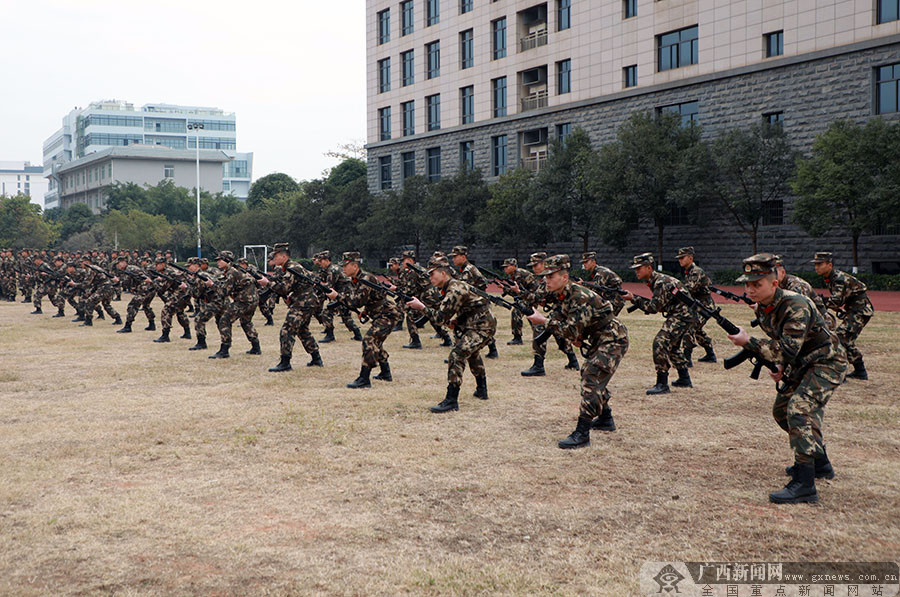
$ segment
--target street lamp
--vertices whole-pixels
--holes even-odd
[[[202,257],[201,250],[201,238],[200,215],[200,172],[199,149],[199,131],[205,128],[202,122],[187,123],[187,129],[196,131],[196,141],[195,145],[196,149],[196,198],[197,220],[197,258]]]

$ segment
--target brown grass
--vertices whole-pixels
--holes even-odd
[[[819,484],[821,500],[818,506],[773,506],[766,494],[785,483],[782,468],[792,460],[787,440],[771,419],[772,382],[748,380],[749,368],[727,373],[718,365],[695,365],[695,388],[652,399],[643,392],[654,381],[649,346],[660,322],[659,316],[624,315],[632,345],[611,385],[618,432],[594,435],[591,449],[561,452],[555,443],[572,430],[578,410],[578,377],[554,348],[548,355],[546,378],[525,379],[518,373],[530,364],[530,347],[507,347],[509,316],[499,311],[501,359],[488,362],[489,402],[471,398],[474,382],[467,372],[458,414],[432,415],[426,408],[442,399],[446,385],[445,352],[429,339],[423,351],[402,350],[406,332],[388,338],[395,381],[357,392],[344,388],[360,367],[359,347],[339,325],[338,342],[321,346],[326,368],[304,368],[306,357],[298,343],[292,372],[272,375],[265,370],[278,361],[277,327],[261,327],[263,357],[244,355],[248,345],[236,326],[233,358],[223,362],[186,349],[193,342],[151,343],[157,333],[116,334],[107,319],[86,330],[64,319],[27,315],[31,305],[1,303],[0,312],[0,594],[175,595],[339,594],[344,595],[635,595],[640,564],[648,560],[812,560],[895,561],[900,557],[898,395],[898,313],[878,313],[861,336],[872,380],[843,385],[827,407],[826,434],[838,477]],[[720,356],[733,352],[720,329],[709,326]],[[749,311],[730,305],[725,314],[745,323]]]

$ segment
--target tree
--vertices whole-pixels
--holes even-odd
[[[794,220],[813,236],[821,236],[833,228],[842,228],[852,236],[852,254],[854,269],[858,268],[858,239],[863,232],[870,232],[889,218],[897,218],[896,211],[892,211],[891,189],[896,190],[896,170],[900,155],[900,125],[889,125],[879,118],[873,118],[862,127],[847,121],[835,121],[814,140],[811,157],[798,159],[796,178],[791,183],[792,191],[798,196],[794,203]]]
[[[747,129],[732,129],[719,136],[712,142],[712,154],[716,168],[713,188],[715,193],[743,231],[751,237],[753,255],[758,252],[757,234],[767,203],[782,200],[789,189],[788,182],[793,177],[798,153],[791,148],[788,139],[781,126],[772,126],[765,123],[759,123]]]
[[[209,237],[210,244],[218,250],[238,250],[245,245],[272,244],[283,240],[284,219],[282,214],[274,213],[267,208],[247,210],[224,218]]]
[[[326,193],[326,200],[322,206],[321,218],[322,226],[318,240],[339,251],[358,249],[364,242],[361,232],[362,225],[370,215],[372,198],[368,190],[366,179],[363,177],[351,182],[336,193],[330,192]]]
[[[366,163],[360,159],[348,158],[330,170],[326,180],[326,184],[337,191],[358,180],[367,176],[367,170]]]
[[[476,221],[490,198],[490,189],[483,179],[480,170],[462,169],[453,178],[445,178],[430,185],[424,206],[425,220],[422,229],[422,240],[438,246],[445,240],[458,241],[469,244],[477,239]]]
[[[60,226],[59,234],[61,240],[65,240],[78,233],[85,232],[98,221],[99,218],[93,214],[92,210],[85,204],[77,202],[63,212],[58,221]]]
[[[103,220],[103,227],[105,234],[105,238],[118,240],[118,245],[125,248],[146,249],[162,249],[167,248],[172,239],[172,226],[164,216],[150,214],[138,209],[132,209],[126,212],[115,210],[110,211]]]
[[[272,173],[258,179],[252,183],[248,193],[247,204],[248,209],[260,209],[268,200],[293,193],[299,190],[299,185],[293,178],[286,174],[282,173]]]
[[[547,235],[547,226],[533,211],[531,198],[534,188],[534,177],[529,170],[518,168],[500,176],[497,182],[490,186],[490,196],[476,223],[476,230],[482,240],[513,250],[513,256],[518,259],[520,250],[530,245],[545,242]]]
[[[206,220],[211,226],[215,226],[224,218],[241,212],[246,209],[245,203],[235,196],[218,193],[214,195],[205,192],[201,192],[201,220]]]
[[[338,158],[342,160],[355,159],[365,161],[367,154],[364,141],[354,140],[349,142],[339,144],[337,150],[330,150],[322,154],[328,157]]]
[[[51,242],[55,240],[55,229],[41,217],[41,207],[30,202],[30,197],[21,193],[11,197],[0,195],[0,245],[10,247],[45,247]]]

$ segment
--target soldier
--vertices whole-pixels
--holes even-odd
[[[483,291],[487,291],[487,281],[477,267],[468,262],[467,254],[468,250],[466,246],[458,245],[453,247],[449,255],[453,265],[453,276],[458,279],[470,284]],[[498,358],[499,355],[493,337],[489,344],[489,349],[486,357],[492,359]]]
[[[396,290],[399,283],[399,274],[401,266],[401,261],[399,257],[390,257],[387,263],[388,271],[386,275],[387,282],[392,290]],[[402,331],[403,327],[403,321],[401,320],[395,327],[394,331]],[[406,313],[407,309],[405,305],[398,305],[402,313]],[[404,348],[416,348],[416,347],[408,345],[404,345]],[[417,348],[421,348],[421,342]],[[416,331],[416,336],[418,335]]]
[[[712,283],[708,275],[694,261],[694,247],[683,247],[678,250],[676,257],[684,271],[684,279],[682,283],[691,296],[705,307],[711,310],[715,308],[710,289]],[[685,359],[688,363],[688,367],[692,367],[692,353],[695,346],[699,345],[705,349],[706,353],[698,362],[711,363],[717,362],[711,338],[702,330],[708,319],[698,314],[694,314],[694,326],[684,335],[683,349]]]
[[[265,297],[260,300],[258,307],[260,312],[266,320],[265,326],[274,326],[274,321],[272,316],[274,311],[276,294],[274,292],[266,293]],[[244,256],[236,260],[236,264],[241,270],[250,274],[262,287],[266,285],[260,281],[263,276],[255,265],[250,264]]]
[[[868,296],[866,285],[853,276],[834,268],[832,252],[816,252],[812,262],[818,275],[822,276],[831,296],[823,299],[827,308],[834,310],[841,322],[835,332],[846,352],[847,359],[854,368],[847,378],[867,380],[868,376],[861,352],[856,345],[856,340],[864,327],[874,314],[874,309]]]
[[[665,322],[653,341],[653,357],[657,374],[656,385],[646,391],[648,395],[669,393],[668,374],[670,367],[674,366],[680,376],[671,384],[676,387],[692,387],[687,365],[681,346],[684,336],[694,324],[694,317],[685,305],[674,298],[673,292],[677,289],[684,292],[684,287],[677,279],[654,270],[654,259],[652,253],[644,253],[634,257],[632,266],[638,279],[646,282],[652,291],[652,298],[636,296],[630,292],[622,296],[648,314],[660,312],[665,318]]]
[[[622,289],[622,278],[612,270],[604,266],[598,264],[596,260],[596,252],[590,251],[582,254],[581,262],[583,267],[588,274],[587,282],[589,282],[609,288]],[[618,316],[625,303],[623,296],[617,292],[601,293],[601,296],[612,304],[615,316]]]
[[[426,290],[427,286],[417,274],[407,267],[405,263],[415,263],[415,251],[408,250],[403,252],[401,258],[390,258],[389,267],[396,275],[397,279],[392,284],[392,289],[398,289],[409,296],[418,296]],[[401,309],[405,317],[406,325],[410,340],[403,348],[408,349],[422,349],[418,328],[415,323],[416,318],[415,310],[406,305],[400,305]]]
[[[133,295],[126,308],[126,317],[124,326],[116,333],[132,333],[132,324],[139,310],[143,310],[148,320],[149,324],[146,330],[155,330],[155,315],[150,304],[156,293],[156,286],[148,276],[145,270],[140,267],[129,264],[127,256],[121,254],[117,259],[115,268],[122,286],[129,290]],[[149,257],[144,257],[141,263],[145,268],[148,263]]]
[[[314,255],[313,262],[319,269],[319,278],[323,284],[338,291],[343,292],[349,281],[338,266],[332,263],[330,250],[323,250]],[[325,327],[325,336],[318,342],[323,343],[329,343],[335,341],[334,332],[333,314],[327,307],[327,302],[323,297],[315,318]],[[345,326],[353,335],[353,341],[363,341],[359,326],[355,322],[349,310],[341,303],[337,310]]]
[[[190,300],[190,291],[182,273],[168,266],[168,262],[165,257],[160,256],[155,258],[155,270],[158,274],[155,280],[156,293],[165,303],[160,315],[161,325],[161,336],[153,341],[159,343],[171,342],[169,336],[174,316],[183,329],[182,339],[191,339],[190,323],[184,311]]]
[[[812,301],[825,320],[830,330],[834,330],[836,326],[835,317],[826,307],[822,296],[816,293],[809,282],[797,276],[787,274],[783,259],[780,255],[775,255],[779,288],[804,295]]]
[[[309,324],[320,303],[315,287],[290,273],[289,269],[298,271],[314,281],[316,277],[300,264],[290,260],[290,243],[275,243],[272,256],[275,273],[279,279],[273,284],[273,292],[285,298],[288,309],[280,334],[281,359],[277,365],[269,369],[271,373],[291,370],[291,359],[295,338],[299,337],[302,345],[311,358],[307,366],[323,366],[318,346],[309,329]]]
[[[458,398],[463,375],[467,362],[476,381],[476,389],[473,396],[484,400],[488,399],[485,368],[479,353],[482,348],[490,344],[496,331],[497,322],[491,311],[490,302],[474,292],[467,283],[453,278],[449,261],[445,258],[438,258],[429,263],[428,268],[431,284],[439,289],[443,300],[435,307],[428,308],[417,298],[407,304],[411,309],[426,310],[430,317],[442,324],[448,324],[455,318],[455,343],[449,356],[447,393],[443,401],[430,409],[434,414],[458,410]]]
[[[815,477],[834,478],[833,468],[827,457],[822,431],[824,408],[835,388],[841,384],[848,368],[847,360],[839,339],[830,331],[813,303],[804,296],[779,288],[776,273],[775,255],[758,254],[744,260],[744,274],[736,280],[745,284],[745,291],[757,304],[756,311],[760,327],[771,339],[763,340],[750,336],[741,328],[738,334],[728,336],[736,345],[757,353],[778,366],[778,372],[769,374],[779,384],[772,413],[778,425],[788,433],[794,456],[794,465],[785,470],[792,478],[783,490],[769,494],[770,501],[777,503],[813,503],[819,500],[815,485]]]
[[[505,288],[503,292],[516,296],[522,291],[533,292],[539,283],[532,274],[526,270],[517,267],[517,259],[513,258],[506,258],[503,263],[503,270],[507,275],[512,288]],[[511,329],[513,337],[506,345],[522,345],[523,316],[518,309],[511,309]]]
[[[340,294],[342,300],[350,307],[365,309],[365,313],[372,324],[362,341],[363,362],[358,378],[346,386],[350,388],[362,388],[371,386],[369,375],[376,364],[380,365],[380,373],[374,378],[385,381],[392,381],[392,376],[388,360],[390,355],[383,347],[384,342],[403,315],[390,296],[359,282],[361,278],[375,284],[379,284],[375,277],[361,269],[361,256],[357,251],[343,253],[341,263],[344,275],[350,278],[350,282]],[[339,295],[338,289],[332,289],[327,296],[335,301]]]
[[[47,295],[50,299],[51,303],[54,303],[56,288],[51,277],[46,273],[35,271],[34,275],[36,279],[35,288],[33,295],[33,303],[34,309],[30,314],[42,314],[42,296]],[[39,254],[34,257],[32,264],[36,270],[40,269],[44,262],[44,256]]]
[[[86,271],[81,284],[84,293],[82,311],[84,318],[83,326],[92,326],[92,316],[95,308],[102,315],[99,309],[101,304],[109,316],[114,318],[113,325],[122,325],[122,321],[119,315],[110,303],[113,293],[111,280],[105,274],[105,270],[93,269],[99,266],[89,267],[92,263],[90,257],[84,256],[83,261]]]
[[[28,249],[21,249],[17,265],[19,289],[23,296],[22,303],[28,303],[32,301],[32,291],[34,283],[34,277],[29,267],[25,264],[30,263],[30,254]]]
[[[589,289],[571,282],[569,278],[570,261],[568,255],[556,255],[546,261],[546,267],[539,275],[544,277],[547,291],[557,296],[549,318],[536,311],[528,319],[536,324],[547,325],[564,336],[573,344],[580,347],[586,360],[581,369],[581,405],[576,429],[566,438],[558,442],[560,449],[572,449],[590,446],[590,428],[613,432],[616,428],[609,403],[610,397],[608,384],[628,349],[628,330],[614,316],[614,309],[611,303]]]
[[[53,295],[48,295],[52,304],[57,308],[57,313],[51,316],[55,318],[65,317],[65,313],[64,309],[66,300],[64,294],[66,286],[64,285],[65,265],[62,255],[58,254],[53,259],[53,265],[52,269],[56,272],[59,277],[55,279],[51,277],[49,280],[54,290]]]
[[[239,320],[244,333],[251,344],[251,348],[246,354],[261,355],[258,334],[252,322],[252,318],[258,304],[259,298],[256,283],[252,277],[233,266],[234,256],[231,251],[221,251],[217,257],[217,265],[222,271],[222,282],[225,295],[232,299],[219,321],[219,330],[221,338],[221,345],[219,351],[208,358],[229,358],[229,351],[232,341],[232,323]],[[214,284],[211,279],[204,282],[208,287]]]
[[[194,346],[189,347],[189,351],[204,350],[208,348],[206,341],[206,323],[214,317],[219,320],[224,307],[224,290],[222,285],[215,283],[209,287],[204,283],[208,280],[215,281],[213,277],[201,271],[201,260],[197,257],[192,257],[187,260],[187,268],[193,275],[191,282],[191,294],[197,305],[194,318],[194,328],[197,341]]]

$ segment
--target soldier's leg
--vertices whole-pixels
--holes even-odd
[[[471,372],[477,381],[486,379],[486,371],[483,360],[481,356],[481,350],[487,346],[493,338],[493,334],[473,331],[467,331],[460,339],[457,345],[462,354],[469,366]],[[483,398],[487,398],[486,394]]]
[[[42,310],[41,306],[42,302],[43,295],[45,294],[45,288],[42,284],[36,287],[36,288],[33,294],[33,302],[34,309],[33,313],[40,313]]]
[[[116,320],[121,321],[120,316],[116,309],[111,304],[114,294],[114,290],[111,288],[106,288],[101,291],[101,303],[104,309],[109,316]]]
[[[286,315],[280,331],[280,353],[283,358],[291,359],[296,336],[299,334],[301,323],[299,313],[297,309],[289,309]]]
[[[868,322],[871,317],[851,312],[846,312],[846,314],[838,326],[835,332],[846,351],[848,360],[851,364],[862,360],[863,356],[861,352],[856,345],[856,340],[864,327]]]
[[[545,376],[544,361],[546,350],[546,342],[537,342],[536,339],[543,331],[545,326],[532,324],[529,319],[532,330],[533,340],[532,338],[533,364],[529,369],[521,372],[521,375],[526,377],[537,376]]]
[[[378,363],[377,357],[378,351],[376,336],[376,323],[372,321],[372,324],[363,336],[362,345],[362,357],[363,365],[371,369],[375,367]]]
[[[245,305],[239,318],[241,325],[246,337],[257,350],[259,342],[258,338],[258,334],[253,324],[252,319],[258,305],[254,303],[250,303],[249,305]]]
[[[221,316],[218,323],[218,327],[222,344],[226,344],[230,346],[232,342],[232,325],[235,320],[239,319],[240,315],[239,307],[234,303],[232,301],[224,311]]]
[[[348,308],[342,306],[340,315],[343,323],[348,330],[349,331],[354,334],[354,338],[355,337],[360,334],[360,328],[353,319],[353,315]],[[333,320],[331,324],[333,326]]]
[[[161,327],[164,332],[168,332],[172,326],[172,318],[174,314],[175,304],[171,299],[164,302],[164,306],[161,312],[160,317]]]
[[[155,297],[155,292],[150,292],[142,297],[141,304],[141,308],[145,314],[147,318],[149,323],[154,323],[156,318],[155,313],[152,308],[152,302]]]
[[[514,341],[516,340],[521,341],[523,326],[523,317],[521,313],[518,309],[511,309],[511,329]]]
[[[128,303],[126,307],[126,318],[125,323],[130,326],[133,322],[139,309],[141,308],[142,303],[144,299],[139,295],[134,295]]]

